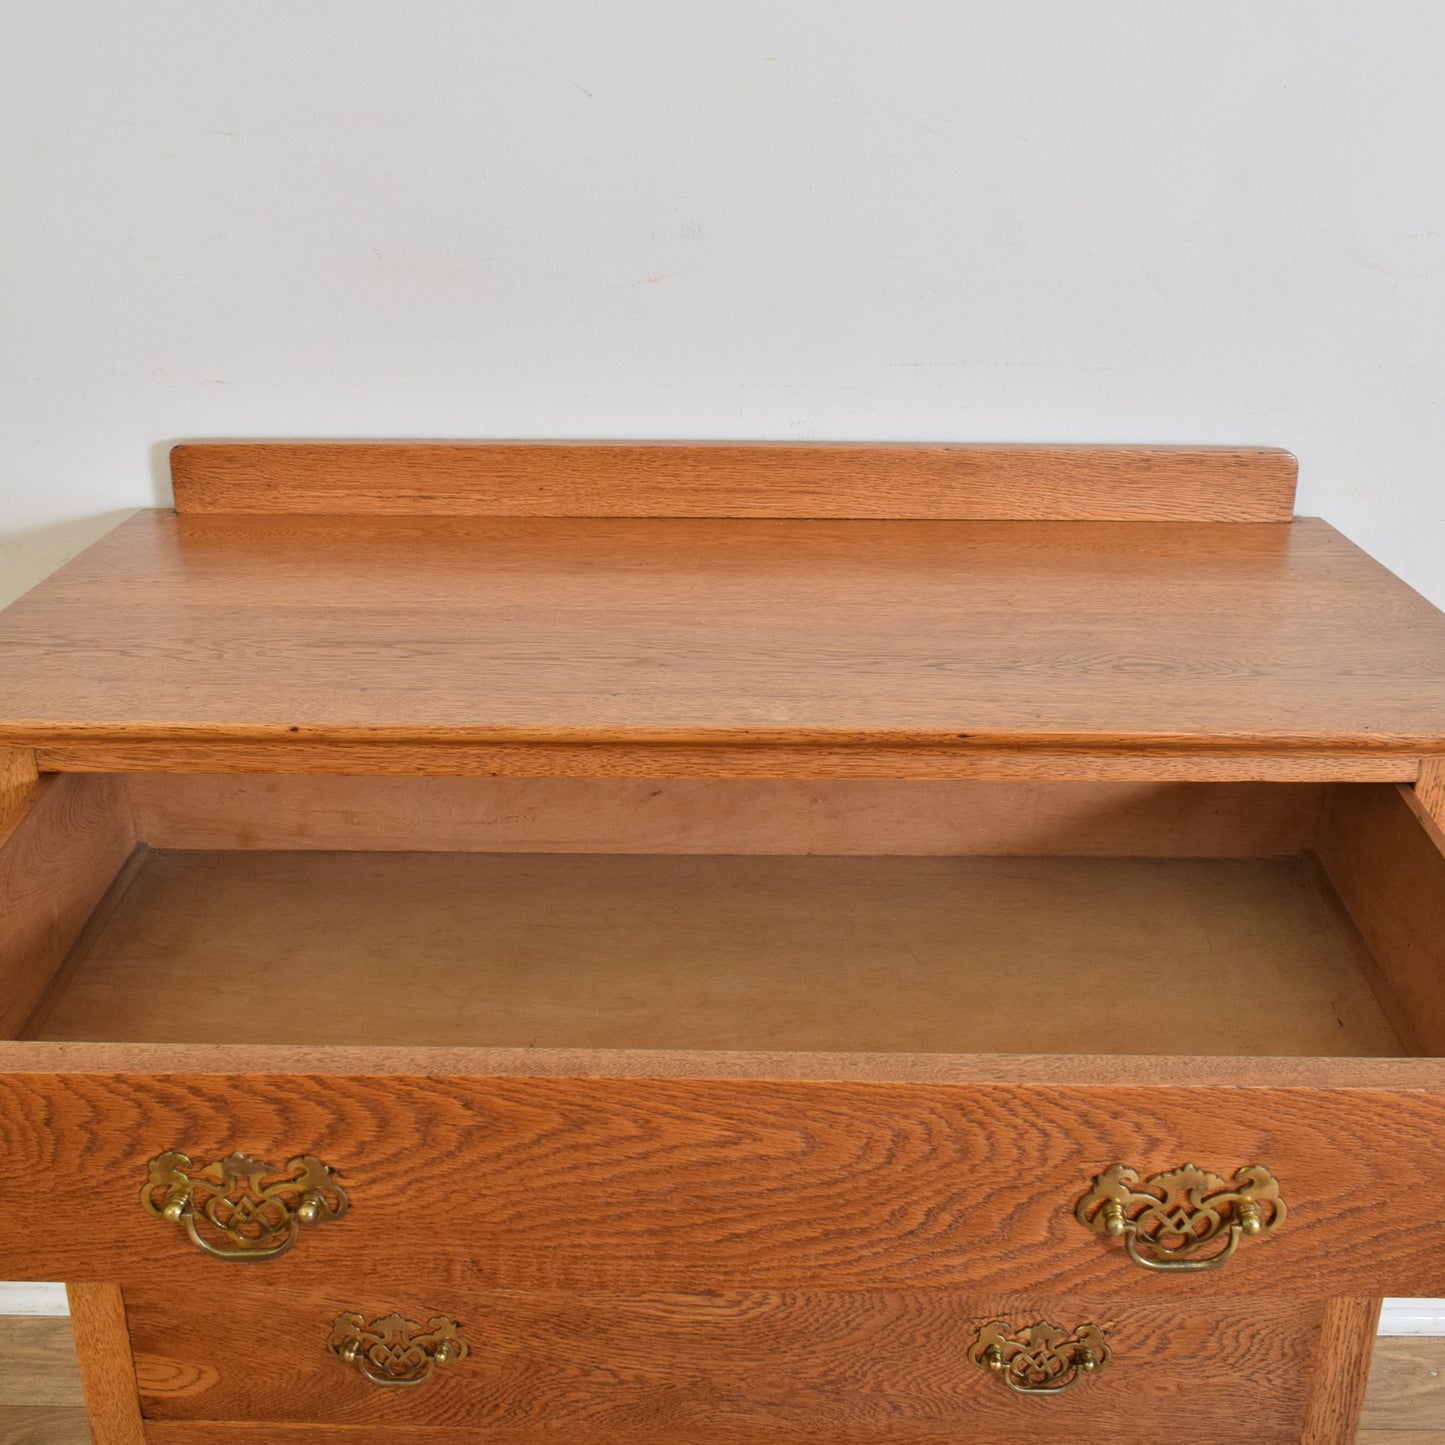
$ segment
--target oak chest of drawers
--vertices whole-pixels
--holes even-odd
[[[177,510],[142,512],[0,616],[0,1278],[68,1280],[97,1445],[742,1442],[1065,1442],[1141,1433],[1185,1445],[1350,1441],[1382,1294],[1445,1294],[1445,617],[1320,521],[1292,520],[1294,460],[1269,449],[618,444],[210,444],[174,452]]]

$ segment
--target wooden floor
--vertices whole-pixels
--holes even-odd
[[[68,1320],[0,1317],[0,1445],[90,1445]],[[1381,1340],[1376,1352],[1358,1445],[1445,1445],[1445,1339],[1391,1338]]]

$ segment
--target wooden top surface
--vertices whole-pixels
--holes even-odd
[[[37,747],[63,740],[644,742],[1041,748],[1074,746],[1438,751],[1445,748],[1445,616],[1319,520],[1283,525],[1189,523],[703,520],[193,515],[141,512],[0,616],[0,743]]]

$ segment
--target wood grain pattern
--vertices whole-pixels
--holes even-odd
[[[93,1440],[84,1407],[15,1406],[7,1408],[0,1420],[0,1445],[92,1445]]]
[[[1326,1303],[1300,1445],[1352,1445],[1359,1424],[1379,1322],[1382,1300],[1378,1298],[1333,1298]]]
[[[250,742],[117,744],[92,741],[44,747],[35,754],[44,770],[59,772],[261,774],[323,776],[366,775],[417,777],[495,776],[529,778],[840,780],[1241,783],[1413,782],[1419,759],[1405,753],[1274,753],[1240,748],[1221,751],[1018,748],[947,749],[764,746],[581,745],[517,742],[481,747],[431,742],[362,744],[311,740],[304,743]]]
[[[23,806],[39,777],[34,751],[26,749],[0,748],[0,829],[6,825],[8,819]]]
[[[266,1445],[476,1445],[476,1434],[470,1428],[366,1426],[357,1427],[264,1422]],[[145,1440],[150,1445],[257,1445],[257,1426],[255,1422],[185,1422],[157,1421],[146,1424]],[[505,1433],[491,1434],[486,1445],[532,1445],[525,1437],[520,1440]],[[590,1441],[584,1445],[639,1445],[634,1435],[626,1439]],[[903,1441],[884,1441],[881,1445],[924,1445],[916,1438]],[[743,1445],[737,1436],[734,1441],[724,1441],[722,1445]]]
[[[852,780],[680,780],[340,777],[134,774],[124,779],[140,840],[159,849],[303,849],[710,854],[1272,857],[1300,853],[1311,843],[1324,792],[1317,785],[1219,785]]]
[[[1290,453],[1274,448],[821,443],[503,442],[220,442],[179,444],[170,454],[176,506],[180,512],[446,514],[497,516],[1033,519],[1288,522],[1292,512],[1298,463]]]
[[[1445,836],[1421,806],[1412,788],[1343,787],[1329,795],[1317,840],[1318,853],[1339,897],[1354,919],[1379,968],[1411,1020],[1417,1037],[1432,1054],[1445,1055],[1445,988],[1440,984],[1445,968]]]
[[[1422,808],[1439,827],[1445,828],[1445,759],[1438,757],[1428,757],[1421,760],[1419,774],[1415,783],[1416,797]]]
[[[26,1079],[63,1073],[83,1077],[149,1074],[196,1076],[306,1074],[319,1080],[355,1075],[377,1078],[436,1077],[717,1081],[1042,1086],[1133,1088],[1155,1083],[1170,1087],[1211,1088],[1223,1083],[1218,1056],[1006,1055],[838,1052],[421,1047],[12,1042],[0,1040],[0,1074]],[[1335,1058],[1235,1057],[1224,1062],[1229,1085],[1255,1088],[1396,1090],[1445,1089],[1445,1059],[1339,1057]]]
[[[21,1406],[69,1407],[83,1405],[73,1333],[67,1319],[0,1317],[0,1419]]]
[[[1356,965],[1400,1043],[1402,1054],[1414,1057],[1432,1057],[1437,1052],[1427,1045],[1417,1026],[1413,1012],[1394,987],[1389,975],[1382,969],[1349,910],[1340,898],[1317,854],[1311,853],[1302,860],[1303,865],[1313,877],[1321,898],[1334,916],[1339,935],[1354,956]]]
[[[134,846],[134,833],[122,788],[113,777],[71,776],[49,778],[37,785],[30,808],[11,817],[11,827],[0,826],[0,1036],[15,1038]]]
[[[1390,1405],[1396,1394],[1387,1375],[1393,1370],[1415,1367],[1422,1376],[1439,1363],[1433,1358],[1441,1343],[1427,1339],[1381,1340],[1367,1398],[1368,1418],[1380,1426],[1365,1430],[1357,1437],[1356,1445],[1443,1445],[1445,1429],[1397,1427],[1404,1423]],[[82,1410],[21,1405],[7,1409],[0,1419],[0,1445],[91,1445]],[[267,1427],[266,1444],[304,1441],[308,1427],[316,1431],[310,1438],[350,1445],[366,1442],[367,1428],[273,1425]],[[461,1430],[428,1431],[423,1427],[419,1432],[404,1428],[386,1436],[387,1445],[397,1440],[409,1445],[425,1439],[429,1445],[460,1445],[467,1435]],[[247,1441],[255,1445],[258,1438],[255,1425],[238,1422],[231,1425],[212,1423],[202,1428],[215,1432],[222,1441]],[[195,1433],[197,1427],[153,1422],[146,1438],[183,1439],[198,1442],[212,1437]],[[53,1322],[28,1319],[16,1322],[17,1335],[36,1328],[44,1329]],[[1444,1403],[1423,1418],[1426,1425],[1445,1423]],[[0,1372],[10,1374],[12,1361],[0,1341]],[[1408,1398],[1401,1398],[1401,1408],[1407,1417],[1416,1416],[1415,1404]],[[371,1442],[377,1441],[375,1430],[387,1427],[372,1427]],[[1376,1399],[1382,1400],[1382,1409],[1374,1411]],[[1044,1415],[1047,1406],[1034,1413]]]
[[[284,1322],[277,1319],[278,1292],[254,1272],[226,1289],[226,1309],[160,1287],[126,1291],[146,1419],[306,1420],[331,1425],[429,1425],[532,1432],[538,1441],[635,1432],[637,1439],[705,1440],[722,1427],[785,1438],[798,1430],[832,1431],[839,1440],[870,1440],[877,1431],[908,1429],[946,1439],[1016,1427],[1022,1404],[1002,1384],[965,1358],[981,1326],[992,1319],[1104,1324],[1114,1359],[1089,1385],[1047,1403],[1049,1424],[1086,1434],[1099,1420],[1127,1412],[1147,1418],[1151,1433],[1282,1434],[1303,1417],[1323,1307],[1316,1302],[1215,1300],[1191,1309],[1114,1297],[964,1297],[938,1292],[779,1293],[744,1291],[646,1295],[436,1291],[425,1280],[359,1277],[286,1294]],[[473,1350],[468,1360],[416,1390],[382,1390],[326,1352],[333,1318],[351,1309],[373,1318],[396,1311],[421,1321],[441,1312],[460,1321]]]
[[[569,772],[665,769],[668,749],[695,771],[712,749],[732,749],[717,768],[787,771],[820,752],[837,773],[939,768],[964,757],[1056,753],[1165,756],[1220,752],[1389,763],[1390,776],[1414,778],[1420,755],[1445,748],[1445,617],[1321,522],[1281,527],[1093,523],[801,522],[175,516],[150,513],[133,518],[6,612],[0,624],[0,742],[38,748],[41,765],[127,767],[150,747],[209,749],[208,772],[231,747],[248,767],[308,768],[324,750],[402,749],[391,769],[466,769],[479,762],[449,750],[549,751],[544,764]]]
[[[69,950],[54,971],[25,1019],[12,1029],[12,1036],[16,1041],[34,1039],[88,958],[96,941],[102,937],[111,922],[114,912],[126,895],[134,878],[145,863],[149,850],[138,844],[126,859],[93,909]],[[1397,1036],[1403,1040],[1411,1036],[1402,1032],[1398,1018],[1386,1009],[1386,1015]]]
[[[1437,1376],[1445,1373],[1445,1363],[1440,1357],[1445,1342],[1428,1338],[1382,1338],[1376,1350],[1364,1407],[1369,1426],[1356,1437],[1356,1445],[1445,1445],[1445,1393]],[[28,1317],[6,1321],[0,1331],[0,1380],[10,1381],[16,1394],[0,1416],[0,1445],[91,1445],[82,1408],[33,1404],[25,1396],[32,1377],[25,1366],[34,1353],[26,1337],[36,1332],[42,1338],[58,1328],[69,1338],[69,1322]],[[50,1381],[44,1373],[33,1377],[37,1396],[48,1396]],[[79,1384],[72,1352],[69,1387],[78,1395]],[[293,1427],[282,1426],[282,1439],[298,1440]]]
[[[1370,1384],[1360,1424],[1367,1431],[1445,1430],[1445,1339],[1411,1337],[1381,1339],[1375,1347]]]
[[[1071,1211],[1092,1178],[1114,1161],[1158,1171],[1190,1160],[1224,1171],[1263,1161],[1287,1188],[1292,1215],[1276,1236],[1244,1244],[1226,1269],[1190,1279],[1190,1297],[1360,1294],[1370,1286],[1398,1293],[1445,1293],[1445,1265],[1432,1230],[1412,1224],[1445,1190],[1445,1089],[1264,1088],[1238,1085],[1236,1068],[1218,1065],[1213,1086],[1072,1087],[609,1079],[265,1075],[15,1075],[0,1077],[0,1272],[7,1278],[108,1278],[210,1293],[224,1269],[141,1209],[135,1196],[151,1153],[174,1147],[211,1160],[239,1148],[273,1161],[311,1150],[342,1172],[354,1202],[346,1220],[314,1230],[266,1276],[281,1282],[323,1281],[363,1269],[400,1276],[420,1269],[439,1287],[644,1291],[942,1288],[970,1293],[1102,1293],[1160,1302],[1177,1286],[1129,1265],[1120,1249],[1079,1227]],[[1359,1207],[1381,1196],[1381,1180],[1404,1209]],[[1395,1066],[1422,1085],[1439,1064]]]
[[[1025,1413],[1020,1409],[1016,1425],[1002,1431],[996,1429],[983,1434],[890,1429],[869,1432],[866,1436],[842,1435],[833,1430],[791,1429],[761,1434],[753,1427],[722,1426],[716,1431],[688,1437],[687,1445],[939,1445],[944,1439],[951,1445],[1079,1445],[1080,1436],[1074,1423],[1057,1430],[1043,1417],[1047,1404]],[[266,1422],[265,1445],[477,1445],[477,1434],[469,1428],[290,1425]],[[256,1445],[256,1424],[219,1422],[156,1422],[148,1424],[145,1437],[149,1445]],[[580,1445],[678,1445],[678,1437],[670,1434],[641,1436],[631,1430],[623,1432],[590,1431],[584,1436],[572,1438]],[[551,1445],[551,1438],[526,1429],[518,1432],[502,1430],[486,1435],[487,1445]],[[1298,1432],[1294,1429],[1251,1436],[1252,1445],[1298,1445]],[[1220,1445],[1220,1434],[1179,1433],[1171,1437],[1171,1445]]]
[[[146,1445],[122,1294],[118,1285],[99,1283],[70,1283],[67,1289],[78,1360],[94,1445]]]
[[[255,1043],[869,1051],[1267,1055],[1389,1055],[1403,1052],[1320,891],[1295,859],[744,857],[205,851],[151,852],[31,1036],[54,1040]],[[1202,980],[1202,987],[1160,987],[1161,974]]]

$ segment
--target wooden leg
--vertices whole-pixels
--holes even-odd
[[[1382,1302],[1380,1298],[1341,1297],[1327,1302],[1301,1440],[1303,1445],[1352,1445],[1356,1436],[1374,1346]]]
[[[145,1445],[145,1435],[121,1287],[107,1284],[70,1284],[67,1289],[83,1387],[94,1445]]]

